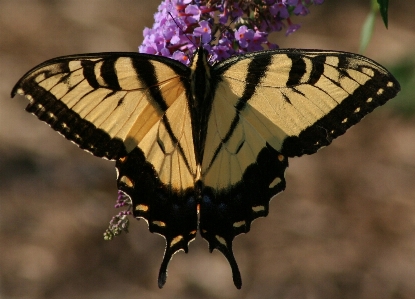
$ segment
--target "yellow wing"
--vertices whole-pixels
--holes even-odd
[[[183,78],[188,77],[188,69],[178,62],[161,57],[131,53],[99,53],[56,58],[40,65],[27,73],[16,85],[12,92],[23,94],[31,101],[26,110],[33,113],[63,135],[94,155],[111,159],[118,159],[127,155],[136,148],[140,148],[146,158],[154,167],[161,181],[174,189],[183,190],[194,185],[196,166],[190,117]]]
[[[242,180],[243,175],[249,165],[254,164],[260,151],[268,145],[288,157],[314,153],[320,148],[329,144],[333,139],[342,134],[350,127],[362,119],[365,115],[395,96],[400,89],[399,84],[387,70],[368,58],[354,54],[341,52],[310,50],[289,50],[282,50],[257,52],[231,58],[213,67],[213,71],[220,77],[213,102],[202,166],[202,176],[206,185],[218,190],[229,187]]]

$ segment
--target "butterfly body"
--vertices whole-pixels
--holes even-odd
[[[165,57],[134,53],[103,53],[66,56],[47,61],[27,73],[16,85],[12,92],[25,94],[30,101],[27,109],[60,133],[94,155],[116,161],[118,189],[131,198],[134,217],[147,219],[150,231],[166,237],[166,249],[159,276],[159,287],[163,286],[166,280],[167,266],[174,253],[180,250],[188,251],[188,243],[194,239],[198,230],[208,242],[210,250],[219,249],[225,256],[231,265],[235,286],[241,288],[241,277],[232,250],[232,241],[237,234],[249,232],[252,220],[268,214],[269,199],[286,188],[284,173],[288,165],[288,157],[310,154],[327,145],[370,112],[396,95],[400,88],[398,83],[386,69],[369,59],[355,54],[332,51],[288,49],[256,52],[233,57],[209,66],[207,52],[199,48],[190,67]]]

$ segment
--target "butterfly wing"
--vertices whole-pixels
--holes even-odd
[[[97,156],[116,160],[118,188],[132,199],[134,216],[146,219],[151,232],[157,232],[166,238],[167,246],[160,273],[159,284],[164,285],[168,263],[174,253],[179,250],[187,250],[188,243],[195,238],[197,227],[197,210],[193,190],[196,173],[196,166],[191,123],[187,97],[185,90],[189,88],[189,69],[177,61],[158,56],[133,53],[98,53],[63,57],[50,60],[29,71],[16,85],[12,92],[12,97],[17,93],[26,95],[30,102],[26,109],[34,114],[68,139]]]
[[[208,240],[211,250],[218,249],[228,258],[232,268],[235,284],[240,284],[240,276],[232,251],[232,240],[237,234],[249,232],[251,222],[258,217],[267,215],[270,198],[285,189],[284,171],[288,165],[287,157],[299,156],[314,153],[320,148],[329,144],[336,138],[374,109],[395,96],[400,89],[399,84],[386,69],[369,59],[359,55],[341,52],[309,50],[276,50],[272,51],[257,52],[231,58],[214,66],[212,72],[212,77],[216,78],[215,94],[208,126],[202,168],[203,182],[205,186],[203,200],[201,205],[200,228],[203,237]]]

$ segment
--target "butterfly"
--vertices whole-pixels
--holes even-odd
[[[116,161],[118,189],[131,200],[134,217],[146,219],[150,232],[161,234],[166,240],[166,247],[159,274],[158,283],[160,288],[166,283],[168,264],[174,254],[181,250],[188,252],[188,245],[195,237],[198,230],[203,238],[207,240],[211,252],[216,249],[223,253],[230,265],[235,286],[241,289],[242,281],[231,243],[236,235],[248,232],[254,219],[268,215],[270,198],[284,190],[286,186],[284,175],[290,157],[312,154],[330,143],[374,109],[397,95],[400,89],[399,83],[386,69],[368,58],[352,53],[318,50],[281,49],[256,52],[235,56],[212,65],[208,64],[208,54],[202,47],[196,51],[190,68],[167,57],[134,53],[105,53],[73,55],[51,59],[37,66],[24,75],[12,90],[12,97],[17,93],[26,96],[30,102],[26,109],[80,147],[96,156]]]

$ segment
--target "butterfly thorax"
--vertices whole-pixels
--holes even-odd
[[[188,97],[190,101],[189,106],[191,115],[193,131],[193,137],[196,156],[196,161],[199,166],[202,162],[207,132],[208,121],[211,110],[214,92],[212,91],[215,87],[212,78],[211,67],[208,62],[208,52],[202,48],[199,48],[195,53],[192,64],[190,68],[191,72],[190,80],[191,90],[191,95]]]

